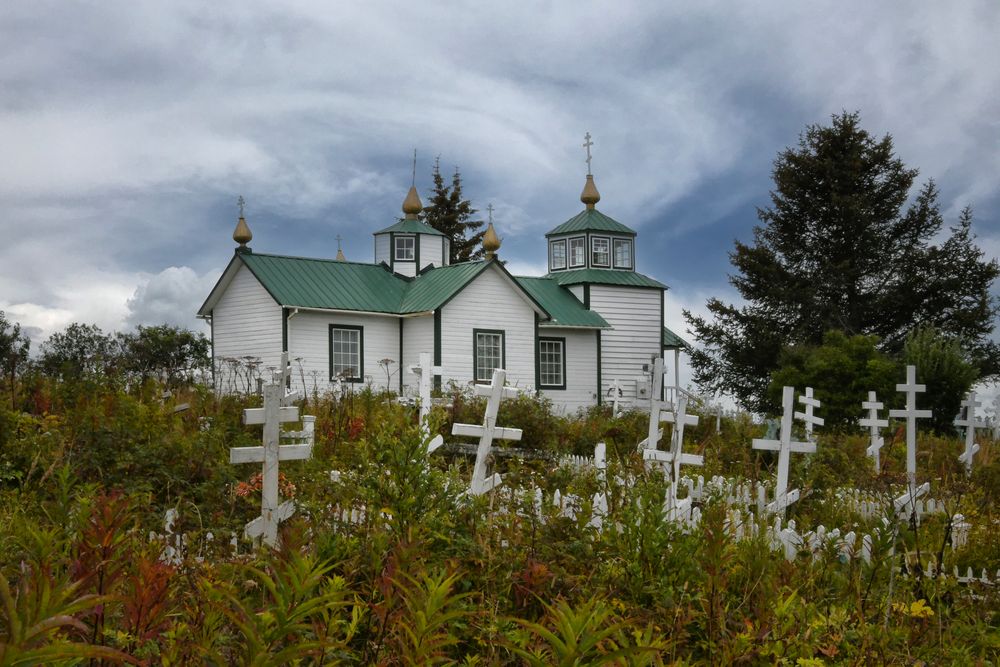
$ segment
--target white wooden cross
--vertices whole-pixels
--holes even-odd
[[[824,426],[824,419],[814,415],[814,409],[820,407],[820,401],[813,396],[813,387],[806,387],[804,395],[799,396],[799,402],[805,406],[804,412],[795,412],[794,417],[804,422],[807,440],[811,442],[816,441],[812,431],[814,425]]]
[[[473,473],[469,491],[470,495],[478,495],[490,491],[501,483],[501,475],[495,474],[487,478],[486,474],[488,457],[494,438],[517,441],[522,437],[522,429],[497,427],[496,420],[502,398],[515,398],[520,392],[517,388],[504,386],[507,372],[502,369],[494,369],[491,385],[476,384],[473,391],[476,395],[489,397],[482,425],[453,424],[452,435],[478,437],[479,441]]]
[[[957,419],[954,423],[958,426],[965,428],[965,449],[963,453],[959,458],[965,465],[968,473],[971,474],[974,456],[980,449],[979,445],[975,443],[975,429],[984,427],[985,423],[981,421],[977,421],[975,413],[977,407],[982,405],[981,401],[977,401],[977,396],[975,391],[970,391],[965,401],[961,404],[965,409],[965,419]]]
[[[908,487],[911,498],[915,497],[916,489],[916,418],[929,418],[933,415],[931,410],[916,410],[916,394],[926,392],[926,385],[916,385],[916,366],[908,365],[906,370],[907,376],[906,384],[896,384],[896,390],[907,394],[905,409],[889,410],[889,416],[893,418],[906,418],[907,465]]]
[[[409,366],[410,373],[418,376],[419,414],[419,418],[425,439],[430,438],[428,419],[432,405],[431,391],[434,377],[443,375],[442,367],[432,365],[430,353],[421,352],[419,356],[419,364]],[[439,434],[428,443],[428,453],[432,452],[443,444],[443,439]]]
[[[261,515],[246,525],[245,534],[248,538],[261,537],[264,542],[272,547],[277,547],[277,527],[280,522],[290,517],[294,510],[294,503],[289,500],[279,505],[279,460],[300,460],[309,458],[312,449],[311,444],[279,445],[280,424],[299,421],[298,408],[293,406],[281,407],[286,395],[284,386],[274,383],[263,386],[264,408],[244,409],[243,422],[247,425],[263,424],[263,446],[230,448],[230,464],[253,463],[263,463]]]
[[[619,410],[619,401],[623,394],[623,388],[616,377],[610,385],[609,392],[612,398],[613,417],[617,417]]]
[[[658,357],[654,361],[651,375],[650,410],[647,438],[639,443],[639,449],[656,449],[659,441],[662,436],[662,431],[659,427],[660,422],[674,422],[673,414],[666,411],[666,402],[660,399],[663,386],[663,379],[665,372],[662,358]]]
[[[799,499],[799,490],[795,489],[789,492],[787,488],[790,457],[791,452],[806,453],[814,453],[816,449],[816,444],[812,442],[799,442],[791,440],[793,415],[794,387],[784,386],[783,391],[783,413],[781,421],[779,440],[754,439],[752,445],[753,449],[778,451],[778,470],[774,501],[766,506],[767,511],[775,513],[780,512],[784,513],[785,508]]]
[[[872,457],[874,461],[875,472],[877,473],[881,470],[880,461],[880,450],[884,444],[884,439],[880,434],[879,429],[889,425],[888,419],[878,419],[878,413],[885,405],[881,402],[877,401],[877,396],[875,391],[868,391],[868,401],[862,401],[862,407],[870,412],[868,417],[860,419],[858,424],[863,427],[868,427],[870,430],[870,444],[866,450],[866,454]]]
[[[697,425],[699,417],[695,415],[687,415],[688,398],[683,396],[678,400],[676,414],[668,413],[663,421],[674,422],[673,434],[671,440],[671,447],[669,451],[663,451],[653,448],[646,448],[643,453],[645,461],[658,461],[667,473],[667,464],[672,464],[670,479],[670,492],[667,498],[668,511],[678,512],[677,490],[680,484],[680,465],[685,464],[702,466],[704,461],[701,455],[683,453],[683,438],[685,425]],[[690,506],[690,496],[685,502]]]

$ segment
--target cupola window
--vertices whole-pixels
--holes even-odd
[[[586,239],[583,237],[571,238],[569,242],[570,254],[569,261],[570,267],[580,267],[585,265],[586,261],[585,257],[586,249]]]
[[[397,236],[395,239],[395,244],[394,257],[395,261],[413,261],[415,257],[415,236]]]
[[[631,240],[625,239],[614,239],[614,267],[617,268],[629,269],[633,268],[632,251],[632,244]]]
[[[550,242],[550,249],[551,253],[550,264],[552,270],[566,269],[566,252],[567,248],[565,239],[564,240]]]
[[[592,259],[591,264],[596,267],[610,267],[610,241],[608,238],[594,237],[592,240]]]

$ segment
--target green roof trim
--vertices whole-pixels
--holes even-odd
[[[598,284],[665,289],[669,289],[666,285],[642,274],[632,271],[587,268],[553,272],[549,273],[545,277],[553,280],[562,286],[578,284]]]
[[[331,260],[251,253],[239,255],[247,267],[281,306],[340,310],[397,313],[409,282],[394,275],[380,265]]]
[[[374,234],[393,233],[416,233],[440,236],[445,236],[444,234],[423,221],[411,219],[403,219],[395,224],[381,230],[374,232]]]
[[[691,346],[679,336],[663,325],[662,332],[662,345],[663,349],[682,349],[687,350],[691,349]]]
[[[621,234],[636,236],[635,231],[619,222],[595,209],[587,209],[548,232],[545,237],[582,232],[599,232]]]
[[[551,279],[542,277],[518,277],[514,279],[550,314],[551,320],[547,322],[542,322],[543,327],[550,327],[611,328],[609,324],[597,313],[588,309],[570,292]]]
[[[404,313],[424,312],[434,310],[449,300],[484,270],[489,265],[488,261],[476,261],[431,268],[409,282],[398,311]]]

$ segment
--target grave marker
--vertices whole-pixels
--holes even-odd
[[[986,423],[976,420],[975,409],[983,404],[977,400],[977,396],[975,391],[970,391],[966,399],[961,404],[965,409],[965,418],[955,420],[954,425],[965,428],[965,449],[959,460],[965,464],[968,474],[971,474],[974,456],[980,449],[979,445],[975,443],[975,429],[984,427]]]
[[[671,464],[670,485],[670,491],[666,499],[668,510],[675,519],[684,514],[690,512],[692,498],[690,496],[679,504],[677,497],[677,490],[680,483],[680,465],[685,464],[702,466],[704,461],[701,455],[683,453],[683,438],[685,425],[697,425],[699,417],[695,415],[687,415],[688,396],[681,396],[677,402],[676,415],[668,412],[663,421],[674,422],[674,426],[671,442],[671,448],[668,452],[650,448],[644,450],[644,460],[660,462],[666,472],[666,464]]]
[[[906,384],[896,384],[897,391],[906,392],[906,408],[899,410],[890,410],[889,416],[893,418],[906,418],[906,426],[908,494],[912,501],[916,496],[916,418],[930,418],[933,413],[929,410],[916,410],[916,394],[926,392],[926,385],[916,385],[916,366],[908,365],[906,371],[907,377]]]
[[[863,427],[868,427],[870,430],[870,443],[865,453],[873,458],[876,473],[880,472],[880,450],[884,444],[884,439],[880,434],[879,428],[888,427],[889,423],[888,419],[878,419],[878,413],[885,405],[881,402],[877,401],[877,396],[875,391],[868,391],[868,401],[862,401],[862,408],[870,411],[868,417],[859,420],[858,424]]]
[[[787,488],[790,457],[791,452],[804,453],[814,453],[816,449],[816,444],[812,442],[799,442],[791,440],[793,413],[794,387],[784,386],[783,391],[783,412],[780,429],[780,436],[778,440],[764,439],[754,439],[751,446],[755,449],[779,452],[777,479],[774,500],[765,508],[770,513],[784,512],[785,508],[799,499],[799,490],[795,489],[789,492]]]
[[[473,495],[479,495],[489,491],[501,483],[501,475],[495,474],[486,478],[487,461],[494,438],[518,441],[522,436],[522,429],[496,427],[496,419],[502,398],[514,398],[520,393],[518,389],[504,386],[507,371],[495,368],[490,385],[474,384],[474,391],[476,395],[488,397],[482,426],[457,423],[453,425],[452,435],[479,437],[479,442],[469,493]]]
[[[441,366],[432,366],[430,353],[421,352],[419,356],[419,364],[409,366],[410,373],[418,376],[419,417],[425,437],[429,437],[429,425],[427,421],[432,405],[431,391],[434,377],[439,377],[444,374]]]
[[[608,392],[612,399],[613,417],[617,418],[619,410],[619,401],[623,396],[623,388],[616,377],[612,382]]]
[[[264,407],[244,410],[243,421],[246,425],[263,424],[263,446],[230,448],[230,464],[253,463],[262,463],[261,515],[246,525],[245,533],[248,538],[261,537],[264,542],[272,547],[277,547],[277,527],[280,522],[290,517],[294,510],[294,503],[289,500],[279,505],[279,460],[306,460],[311,454],[312,444],[280,445],[280,423],[299,421],[298,408],[281,405],[292,397],[285,396],[285,388],[279,384],[268,384],[263,387]]]
[[[799,397],[798,401],[805,406],[804,412],[795,412],[794,417],[804,422],[807,440],[811,442],[815,442],[815,438],[813,434],[813,426],[817,425],[821,426],[824,425],[824,419],[814,415],[814,409],[820,407],[820,401],[813,396],[813,387],[806,387],[805,394]]]

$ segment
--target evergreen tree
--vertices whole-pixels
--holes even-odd
[[[484,226],[484,221],[472,219],[477,210],[473,208],[470,201],[463,199],[460,170],[456,167],[450,186],[446,184],[439,165],[440,158],[436,158],[432,175],[434,184],[430,197],[420,216],[422,220],[447,236],[450,240],[450,263],[456,263],[479,259],[483,256],[481,240],[486,230],[477,231]]]
[[[30,339],[22,334],[20,324],[8,322],[3,311],[0,311],[0,368],[8,381],[11,394],[11,400],[12,410],[16,405],[16,378],[24,369],[28,362]]]
[[[933,181],[926,182],[907,206],[917,174],[894,155],[892,137],[877,139],[861,128],[858,113],[835,115],[831,126],[811,126],[801,135],[798,146],[780,153],[774,164],[770,207],[758,210],[753,244],[737,243],[730,257],[738,273],[729,279],[747,303],[739,307],[713,298],[707,303],[711,320],[684,313],[702,348],[691,354],[695,380],[704,388],[732,393],[745,407],[762,413],[774,408],[766,389],[785,345],[820,345],[826,332],[837,329],[848,335],[878,335],[882,351],[899,354],[909,332],[920,324],[933,325],[944,334],[960,340],[982,376],[997,374],[997,346],[988,339],[999,304],[988,290],[1000,271],[996,261],[985,261],[971,231],[972,214],[967,208],[942,244],[931,244],[943,225]]]

